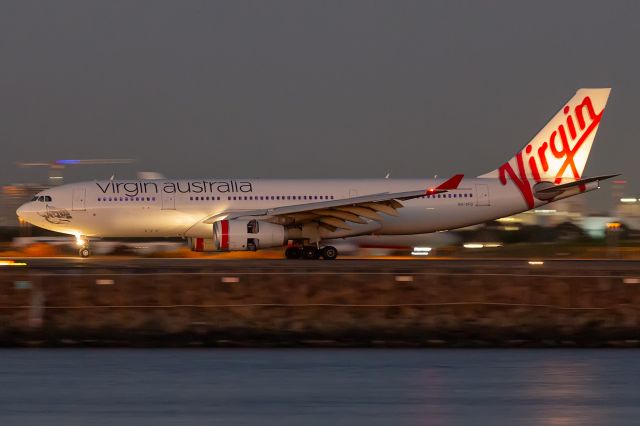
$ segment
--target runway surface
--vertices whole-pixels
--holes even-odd
[[[64,273],[100,272],[105,271],[134,273],[139,272],[185,272],[232,273],[241,274],[256,273],[307,274],[311,273],[324,274],[366,273],[377,274],[427,273],[441,272],[462,273],[466,272],[500,274],[524,273],[529,274],[551,274],[588,275],[594,272],[630,276],[640,272],[640,260],[541,260],[537,259],[532,263],[531,259],[407,259],[340,259],[335,261],[311,260],[240,259],[234,260],[183,258],[148,258],[114,257],[107,256],[90,258],[68,257],[26,258],[0,258],[0,261],[24,262],[26,266],[0,267],[0,272],[5,271],[27,270],[31,272],[42,271],[57,271]]]

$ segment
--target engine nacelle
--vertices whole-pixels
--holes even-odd
[[[284,246],[287,241],[287,231],[284,226],[267,222],[255,220],[222,220],[214,223],[213,228],[213,240],[216,250],[225,251],[253,251],[266,248]]]
[[[212,252],[217,250],[215,242],[213,238],[189,238],[189,246],[192,251],[201,252]]]

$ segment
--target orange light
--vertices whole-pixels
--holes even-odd
[[[27,264],[23,262],[17,262],[13,260],[0,260],[0,266],[26,266]]]

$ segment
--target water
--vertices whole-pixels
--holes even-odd
[[[190,350],[0,350],[0,425],[263,425],[484,425],[583,425],[640,424],[640,351],[631,350]]]

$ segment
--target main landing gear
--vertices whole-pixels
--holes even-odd
[[[286,249],[285,254],[286,259],[299,259],[301,258],[311,260],[315,260],[321,258],[321,257],[326,260],[334,260],[338,257],[338,252],[336,248],[332,246],[326,246],[320,249],[319,249],[314,246],[291,246]]]

